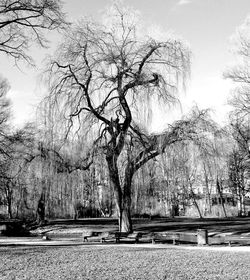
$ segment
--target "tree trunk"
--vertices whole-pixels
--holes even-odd
[[[8,214],[8,218],[11,219],[13,218],[12,209],[12,198],[13,190],[12,192],[10,184],[8,181],[6,184],[5,191],[7,203]]]
[[[121,216],[121,223],[119,227],[121,232],[125,232],[129,233],[133,231],[132,226],[132,222],[131,218],[130,209],[128,208],[125,209],[124,208],[120,214]]]
[[[227,217],[226,211],[223,199],[222,188],[221,184],[222,185],[219,181],[218,175],[216,181],[217,187],[217,189],[219,193],[220,198],[223,211],[225,217]]]
[[[200,218],[202,219],[203,217],[197,202],[195,196],[195,192],[194,194],[193,190],[191,186],[191,193],[193,201],[198,212]]]
[[[113,156],[109,157],[107,156],[106,158],[108,166],[110,181],[110,183],[114,191],[114,196],[117,212],[118,217],[119,231],[121,231],[122,217],[122,190],[120,184],[119,174],[118,171],[117,162],[115,158]]]
[[[211,194],[210,192],[209,185],[208,175],[206,170],[205,163],[204,166],[204,173],[205,179],[206,193],[208,197],[207,197],[205,201],[207,207],[207,204],[209,208],[208,208],[209,210],[208,211],[210,215],[212,212]]]
[[[6,200],[8,200],[7,204],[8,210],[8,218],[11,219],[13,218],[12,209],[12,201],[11,197],[7,197],[9,198]]]
[[[118,217],[119,231],[122,232],[132,232],[133,230],[132,226],[131,211],[131,201],[130,203],[131,198],[125,198],[123,195],[121,200],[117,199],[118,195],[115,195],[115,199],[117,210]]]
[[[243,216],[243,208],[242,193],[241,194],[242,190],[241,186],[238,186],[237,189],[237,204],[238,212],[238,216],[241,217]]]
[[[117,163],[116,159],[113,157],[107,157],[108,168],[109,170],[110,181],[112,185],[114,191],[114,195],[117,211],[118,217],[119,231],[122,232],[132,232],[131,206],[131,184],[133,173],[132,173],[130,168],[127,168],[125,173],[125,177],[123,191],[120,182]]]
[[[38,202],[37,211],[37,221],[39,224],[43,224],[45,221],[45,190],[43,189],[40,197]]]
[[[125,177],[123,191],[123,199],[121,215],[121,224],[120,226],[121,232],[132,232],[133,230],[132,226],[131,211],[131,187],[133,174],[133,170],[129,163],[128,165],[125,172]]]

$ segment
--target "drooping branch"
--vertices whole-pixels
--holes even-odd
[[[178,142],[189,141],[193,142],[201,148],[207,148],[209,144],[209,137],[205,134],[210,133],[214,133],[218,132],[218,129],[214,122],[209,118],[207,110],[199,111],[198,112],[196,107],[196,111],[193,111],[191,115],[186,119],[175,122],[175,123],[167,129],[169,130],[157,135],[152,135],[146,136],[145,133],[140,135],[139,140],[143,146],[142,151],[138,153],[134,160],[135,171],[137,171],[139,168],[150,160],[165,152],[166,148]],[[137,135],[139,134],[138,128],[136,131]]]
[[[94,154],[93,150],[87,153],[86,157],[83,159],[78,159],[77,161],[73,161],[59,153],[56,149],[49,148],[45,147],[41,142],[38,147],[38,152],[26,158],[26,163],[30,162],[36,158],[41,158],[45,160],[45,161],[49,161],[52,162],[57,173],[71,173],[77,170],[79,170],[83,171],[88,170],[93,163]]]

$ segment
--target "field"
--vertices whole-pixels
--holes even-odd
[[[35,244],[31,246],[0,246],[0,280],[32,279],[82,279],[86,280],[103,279],[171,279],[238,279],[242,280],[249,279],[250,263],[250,248],[246,246],[236,247],[220,246],[198,247],[194,245],[184,245],[174,246],[167,244],[154,244],[145,243],[137,245],[133,244],[95,243],[66,246],[53,246],[53,241],[50,246],[39,246]],[[250,232],[250,218],[218,219],[196,219],[178,218],[176,219],[157,219],[153,220],[141,219],[134,220],[134,226],[136,230],[149,232],[170,230],[175,231],[194,232],[199,228],[206,228],[210,233],[223,234],[235,234],[244,235]],[[83,229],[91,229],[99,231],[117,230],[117,221],[113,219],[84,219],[79,221],[67,220],[57,220],[44,227],[34,230],[34,232],[47,232],[60,236],[60,234],[73,237],[79,237]]]
[[[250,263],[250,252],[212,251],[205,248],[201,250],[193,248],[178,247],[174,248],[170,246],[161,247],[147,247],[123,245],[85,245],[73,247],[56,247],[10,248],[0,248],[0,280],[27,279],[88,279],[140,279],[144,280],[159,279],[228,279],[249,279]]]

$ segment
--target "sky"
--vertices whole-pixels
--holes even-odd
[[[213,112],[213,117],[220,123],[224,124],[228,110],[231,109],[226,104],[233,86],[231,82],[223,78],[223,72],[234,63],[236,59],[230,50],[232,46],[230,38],[235,32],[237,27],[242,24],[244,20],[250,12],[250,0],[124,0],[124,3],[140,11],[144,20],[147,25],[158,25],[164,30],[173,32],[186,41],[190,46],[192,53],[191,78],[187,85],[186,91],[180,94],[180,99],[182,103],[182,110],[176,109],[162,119],[162,112],[158,109],[153,125],[160,128],[189,110],[191,106],[197,105],[201,108],[211,108]],[[46,54],[52,54],[60,37],[55,32],[47,36],[51,40],[50,48],[44,49],[33,49],[32,54],[35,59],[37,65],[35,69],[20,64],[20,69],[15,67],[13,61],[1,55],[0,74],[9,80],[11,88],[8,95],[12,102],[14,123],[17,126],[21,126],[27,121],[32,120],[35,116],[35,108],[44,95],[44,86],[41,84],[39,75],[44,67],[43,62]],[[107,0],[64,0],[64,12],[66,12],[69,20],[74,21],[86,15],[90,15],[94,18],[99,19],[103,10],[111,3]]]

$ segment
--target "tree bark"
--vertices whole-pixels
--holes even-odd
[[[114,197],[117,211],[119,227],[119,231],[121,231],[122,217],[122,188],[121,190],[119,175],[118,171],[117,160],[113,157],[115,156],[107,156],[106,158],[108,166],[110,181],[110,183],[114,191]]]
[[[129,161],[125,171],[124,185],[123,188],[123,199],[121,217],[121,232],[132,232],[133,230],[132,226],[131,211],[131,192],[132,178],[134,173],[133,166],[132,166]]]
[[[195,192],[194,194],[193,190],[191,186],[191,193],[193,201],[198,212],[200,218],[202,219],[203,217],[197,202],[195,196]]]
[[[106,158],[108,165],[110,180],[111,183],[114,191],[114,195],[116,206],[118,218],[119,230],[121,232],[132,232],[133,228],[132,229],[131,208],[131,186],[133,173],[130,167],[127,167],[126,171],[125,172],[125,177],[124,182],[123,191],[120,183],[118,165],[117,167],[117,162],[116,158],[114,156],[110,157],[106,157]]]
[[[8,181],[6,184],[5,191],[7,203],[8,214],[8,218],[11,219],[13,218],[12,209],[12,198],[13,190],[12,192],[10,184]]]
[[[204,168],[205,184],[206,188],[206,192],[207,196],[205,200],[206,206],[208,205],[209,209],[208,211],[210,215],[212,212],[212,208],[211,197],[211,193],[209,187],[209,183],[207,171],[204,163],[203,169]]]
[[[43,189],[40,197],[38,203],[37,209],[37,213],[38,217],[37,216],[37,221],[39,224],[43,224],[45,221],[45,190]]]
[[[123,232],[131,233],[133,230],[132,225],[132,221],[130,212],[130,207],[126,207],[125,209],[124,207],[120,213],[121,217],[120,221],[121,221],[120,227],[120,231]]]
[[[225,217],[227,217],[227,215],[223,199],[222,188],[221,184],[222,185],[219,181],[219,179],[217,175],[216,182],[217,188],[220,198],[223,211]]]

